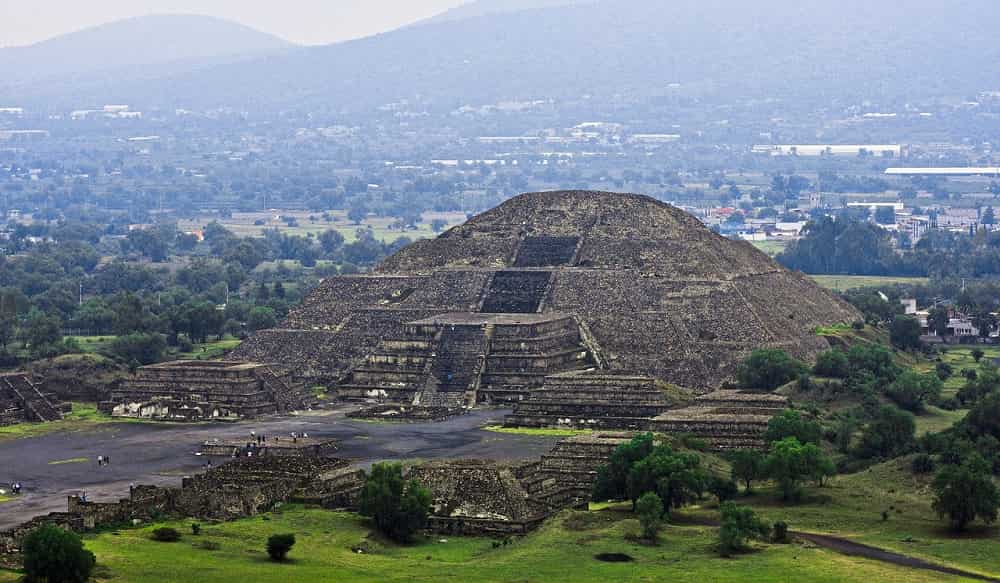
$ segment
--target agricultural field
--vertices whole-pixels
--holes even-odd
[[[291,583],[334,580],[358,582],[429,581],[495,582],[499,581],[579,583],[617,581],[787,581],[791,572],[800,581],[871,581],[917,583],[941,580],[940,576],[845,556],[807,544],[756,545],[752,552],[724,560],[715,550],[717,528],[698,525],[673,525],[664,529],[658,546],[630,541],[626,536],[638,532],[638,523],[631,514],[613,506],[593,512],[566,512],[549,521],[536,532],[505,545],[488,537],[430,536],[404,547],[386,541],[371,532],[366,521],[354,514],[290,506],[276,513],[230,523],[203,525],[200,536],[191,535],[190,521],[168,523],[185,535],[176,543],[153,542],[149,534],[157,525],[85,536],[85,544],[98,556],[97,581],[215,582],[239,580],[245,583],[279,581]],[[268,562],[263,546],[268,536],[279,533],[295,533],[297,541],[287,563]],[[597,555],[622,554],[627,562],[604,562]],[[17,581],[18,574],[0,571],[0,583]]]
[[[852,289],[863,287],[884,286],[889,286],[897,284],[925,284],[929,283],[929,278],[910,277],[868,276],[830,275],[810,275],[809,277],[825,288],[837,291],[846,291]]]
[[[986,363],[991,363],[996,359],[1000,359],[1000,347],[994,346],[983,345],[975,347],[961,346],[957,347],[942,347],[940,354],[941,361],[950,365],[953,370],[952,376],[944,381],[943,398],[953,397],[965,385],[966,380],[962,375],[962,371],[968,369],[977,370]],[[929,373],[934,371],[936,362],[921,362],[913,368],[923,373]],[[984,355],[978,364],[972,356],[973,348],[978,348],[983,351]]]

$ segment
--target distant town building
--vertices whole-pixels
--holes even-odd
[[[801,156],[814,157],[827,155],[832,156],[859,156],[863,152],[875,156],[886,157],[884,156],[899,158],[902,153],[902,145],[847,145],[814,144],[810,145],[756,145],[752,147],[752,153],[767,154],[774,156]]]

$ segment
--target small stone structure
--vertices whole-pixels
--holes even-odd
[[[715,450],[747,449],[762,449],[766,447],[764,436],[770,419],[787,407],[787,398],[778,394],[746,392],[731,390],[720,390],[698,397],[690,406],[666,412],[652,420],[649,427],[653,431],[671,434],[688,434],[703,439]]]
[[[62,419],[63,407],[57,406],[53,396],[43,394],[27,374],[18,373],[0,375],[0,426],[12,425],[27,421],[42,422]]]
[[[674,405],[658,387],[653,378],[612,371],[589,371],[567,373],[546,377],[544,384],[540,389],[532,390],[527,398],[515,404],[513,414],[505,417],[505,425],[519,427],[564,427],[582,429],[619,429],[642,430],[648,428],[650,419],[664,413]]]
[[[338,451],[337,440],[329,438],[269,436],[261,443],[248,440],[223,440],[215,439],[203,442],[199,451],[203,455],[207,456],[224,457],[258,456],[309,457],[331,457]]]
[[[290,373],[278,366],[251,362],[196,361],[176,361],[140,367],[134,376],[112,390],[109,401],[101,404],[103,409],[115,416],[180,421],[219,420],[232,420],[257,417],[269,414],[290,412],[304,406],[306,395],[302,384],[295,381]]]

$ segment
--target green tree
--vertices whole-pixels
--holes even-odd
[[[48,524],[40,527],[26,536],[22,543],[26,580],[30,582],[65,583],[85,583],[89,579],[95,563],[95,557],[93,553],[85,549],[81,538],[75,533]]]
[[[921,348],[921,325],[914,317],[897,315],[893,320],[890,326],[890,340],[893,345],[902,350],[909,350]]]
[[[970,352],[975,362],[979,363],[985,354],[983,350],[979,348],[975,348]]]
[[[936,477],[933,483],[933,489],[935,493],[933,508],[941,517],[947,516],[953,531],[964,531],[971,522],[978,518],[989,525],[996,520],[1000,498],[991,474],[989,464],[978,454],[973,453],[961,466],[946,466]]]
[[[372,518],[377,529],[393,540],[400,542],[409,542],[415,533],[426,526],[432,503],[430,492],[414,480],[404,481],[401,464],[380,463],[373,466],[370,473],[365,475],[365,482],[360,495],[360,514]]]
[[[338,231],[332,229],[328,229],[319,235],[319,240],[321,247],[325,253],[329,255],[335,253],[341,249],[345,242],[344,236]]]
[[[295,544],[296,539],[294,534],[274,534],[268,538],[266,546],[266,551],[271,560],[278,562],[285,561],[289,552]]]
[[[252,331],[256,331],[274,328],[277,322],[276,314],[272,308],[268,307],[262,307],[258,306],[250,310],[247,320],[247,328]]]
[[[34,350],[43,346],[58,343],[62,338],[61,323],[58,317],[52,315],[48,315],[37,309],[32,309],[29,313],[21,328],[22,340]]]
[[[627,490],[629,498],[635,503],[645,492],[656,492],[664,504],[667,514],[674,508],[679,508],[692,502],[700,496],[707,485],[708,475],[700,466],[701,461],[699,455],[688,453],[676,452],[667,445],[657,446],[647,457],[633,464],[627,479]]]
[[[772,349],[761,349],[753,352],[739,367],[737,371],[737,380],[741,386],[751,389],[764,390],[769,391],[794,380],[798,378],[800,374],[807,371],[807,367],[801,362],[792,358],[784,350]]]
[[[858,453],[861,457],[868,458],[882,457],[889,458],[899,455],[909,450],[914,442],[915,428],[915,422],[912,414],[891,405],[881,407],[875,419],[864,429],[859,446]]]
[[[943,387],[941,380],[935,375],[922,375],[913,371],[905,371],[897,379],[886,388],[886,395],[901,408],[910,412],[919,413],[924,412],[926,403],[933,402],[939,398]]]
[[[628,496],[628,480],[629,474],[634,464],[650,455],[653,450],[653,436],[650,432],[633,437],[630,442],[618,446],[612,453],[607,464],[599,468],[593,491],[593,499],[598,500],[625,500]]]
[[[108,353],[124,362],[137,362],[142,365],[153,364],[162,361],[166,348],[166,342],[163,336],[157,333],[136,333],[115,338],[107,349]]]
[[[765,478],[764,456],[761,452],[754,450],[737,450],[728,455],[731,463],[731,476],[734,481],[740,481],[744,483],[745,491],[748,495],[752,490],[752,482]]]
[[[721,519],[721,526],[719,532],[719,551],[724,556],[730,556],[735,553],[746,549],[748,539],[766,539],[770,532],[770,527],[754,513],[753,509],[743,506],[739,506],[732,502],[726,502],[720,507]]]
[[[718,502],[721,504],[736,497],[738,493],[738,485],[732,480],[713,476],[709,481],[707,490],[717,498]]]
[[[640,497],[637,502],[636,509],[642,530],[642,534],[643,538],[652,541],[656,540],[662,524],[662,519],[664,512],[664,506],[662,501],[658,495],[653,492],[647,492]]]
[[[766,472],[769,477],[778,483],[782,493],[782,499],[787,501],[799,498],[801,490],[801,482],[806,479],[821,479],[832,466],[816,444],[803,444],[794,437],[789,437],[779,441],[773,442],[765,462]]]
[[[830,350],[820,354],[817,358],[817,361],[813,368],[813,373],[818,376],[822,377],[839,378],[846,378],[850,373],[850,366],[847,356],[843,351],[837,350]]]
[[[950,317],[948,311],[943,308],[935,307],[929,311],[927,322],[928,322],[928,327],[931,331],[939,336],[946,336],[947,334]]]
[[[765,442],[770,443],[794,436],[800,443],[819,443],[822,435],[822,428],[818,422],[803,417],[799,411],[787,409],[771,418],[765,436]]]

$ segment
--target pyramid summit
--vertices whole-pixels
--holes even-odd
[[[520,401],[554,375],[596,371],[609,375],[639,375],[708,393],[733,377],[737,364],[756,348],[778,347],[806,360],[829,346],[813,332],[817,327],[854,321],[860,317],[855,310],[802,275],[788,271],[748,244],[720,237],[686,212],[646,196],[586,191],[560,191],[519,195],[432,240],[416,242],[383,261],[371,274],[335,277],[324,281],[277,329],[260,332],[238,349],[237,358],[301,364],[300,373],[337,384],[339,396],[350,399],[374,399],[447,406]]]

